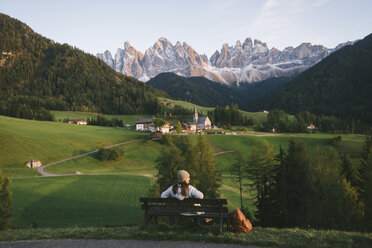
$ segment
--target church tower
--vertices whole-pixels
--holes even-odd
[[[195,104],[194,106],[194,112],[193,119],[194,123],[196,123],[197,125],[198,121],[198,114],[197,109]]]

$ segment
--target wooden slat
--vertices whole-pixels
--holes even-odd
[[[145,198],[141,197],[140,200],[141,202],[156,203],[165,203],[180,202],[186,204],[193,204],[197,203],[202,204],[221,204],[225,205],[227,204],[227,200],[225,199],[201,199],[191,198],[185,199],[182,201],[172,198]]]
[[[222,213],[224,213],[228,212],[228,208],[226,207],[222,207],[221,209],[217,206],[179,206],[159,205],[147,205],[149,206],[142,205],[142,209],[145,210],[154,210],[169,211],[194,212],[218,212],[222,211]]]

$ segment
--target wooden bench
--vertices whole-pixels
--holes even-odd
[[[155,224],[157,224],[157,217],[160,216],[178,217],[195,218],[202,219],[207,218],[218,219],[219,223],[219,230],[222,234],[223,228],[223,223],[226,222],[228,226],[227,221],[229,217],[226,199],[198,199],[192,198],[181,200],[176,199],[172,198],[140,198],[140,202],[142,202],[142,209],[144,210],[145,224],[146,226],[153,216],[155,220]]]

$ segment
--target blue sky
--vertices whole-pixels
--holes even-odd
[[[152,46],[159,37],[167,37],[174,45],[177,41],[186,42],[194,48],[198,53],[210,56],[215,50],[220,49],[223,43],[234,45],[237,40],[243,41],[248,37],[266,42],[270,48],[275,47],[281,50],[288,46],[297,46],[303,42],[310,42],[314,44],[321,44],[329,48],[334,47],[339,43],[363,38],[372,32],[372,0],[366,0],[196,0],[178,1],[172,0],[146,1],[142,0],[122,1],[107,0],[103,1],[89,0],[0,0],[0,12],[11,16],[24,22],[37,32],[57,42],[70,44],[90,53],[94,54],[108,50],[113,53],[127,41],[139,51],[144,52],[148,47]]]

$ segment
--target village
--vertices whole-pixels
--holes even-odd
[[[138,119],[135,124],[135,131],[149,132],[154,135],[159,134],[166,134],[174,132],[178,132],[186,134],[196,134],[203,133],[205,130],[218,129],[218,127],[212,124],[208,116],[199,116],[196,106],[194,108],[193,121],[186,122],[180,123],[180,122],[176,123],[172,123],[165,121],[158,123],[156,122],[156,118]],[[177,127],[178,123],[182,125],[179,127]]]

